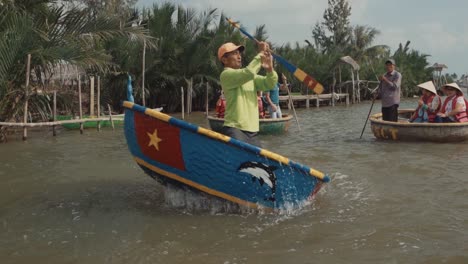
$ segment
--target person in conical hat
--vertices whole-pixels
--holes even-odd
[[[432,81],[428,81],[417,85],[422,91],[422,95],[418,101],[418,106],[413,115],[409,121],[417,123],[426,122],[435,122],[437,112],[441,109],[441,100],[437,93],[436,89]]]
[[[442,123],[453,122],[468,122],[467,105],[468,103],[464,97],[463,93],[460,87],[455,83],[450,83],[443,85],[442,89],[444,93],[447,97],[445,99],[441,109],[436,118],[436,122]]]

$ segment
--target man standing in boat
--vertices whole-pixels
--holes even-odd
[[[379,77],[380,85],[379,93],[382,103],[382,119],[385,121],[389,121],[398,122],[398,109],[400,102],[400,95],[402,75],[394,69],[396,65],[394,59],[388,59],[385,63],[387,73]]]
[[[259,130],[259,114],[257,98],[257,91],[268,91],[277,83],[278,79],[277,73],[273,70],[273,60],[268,43],[262,42],[258,42],[259,52],[252,60],[247,67],[242,68],[242,53],[245,48],[244,46],[239,46],[230,42],[222,45],[218,50],[218,58],[224,66],[224,69],[220,76],[220,81],[226,100],[225,120],[222,132],[226,135],[236,139],[241,140],[254,145],[260,146],[260,142],[255,138]],[[262,67],[266,72],[266,76],[256,75]]]

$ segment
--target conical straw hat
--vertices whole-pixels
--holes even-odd
[[[446,84],[441,88],[450,87],[454,88],[456,89],[462,93],[463,94],[462,90],[461,89],[458,85],[457,83],[448,83],[450,84]]]
[[[429,82],[426,82],[416,85],[421,88],[429,91],[433,93],[433,94],[437,94],[436,89],[432,81],[427,81]]]

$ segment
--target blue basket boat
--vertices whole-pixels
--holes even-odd
[[[302,204],[313,196],[320,188],[323,182],[327,182],[331,179],[321,172],[290,160],[280,155],[178,119],[152,109],[141,106],[132,102],[131,89],[131,83],[129,79],[128,90],[130,100],[123,103],[125,110],[124,129],[127,142],[130,151],[138,165],[148,174],[164,183],[168,182],[186,186],[235,203],[252,208],[262,208],[281,209]]]

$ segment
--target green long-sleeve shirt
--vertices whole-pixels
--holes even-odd
[[[234,69],[226,67],[220,76],[221,85],[226,99],[225,119],[224,126],[232,127],[251,132],[259,132],[259,116],[257,96],[257,91],[267,91],[272,89],[278,81],[278,74],[274,71],[266,74],[266,76],[257,75],[261,67],[261,61],[260,54],[257,54],[247,67],[240,69]]]

